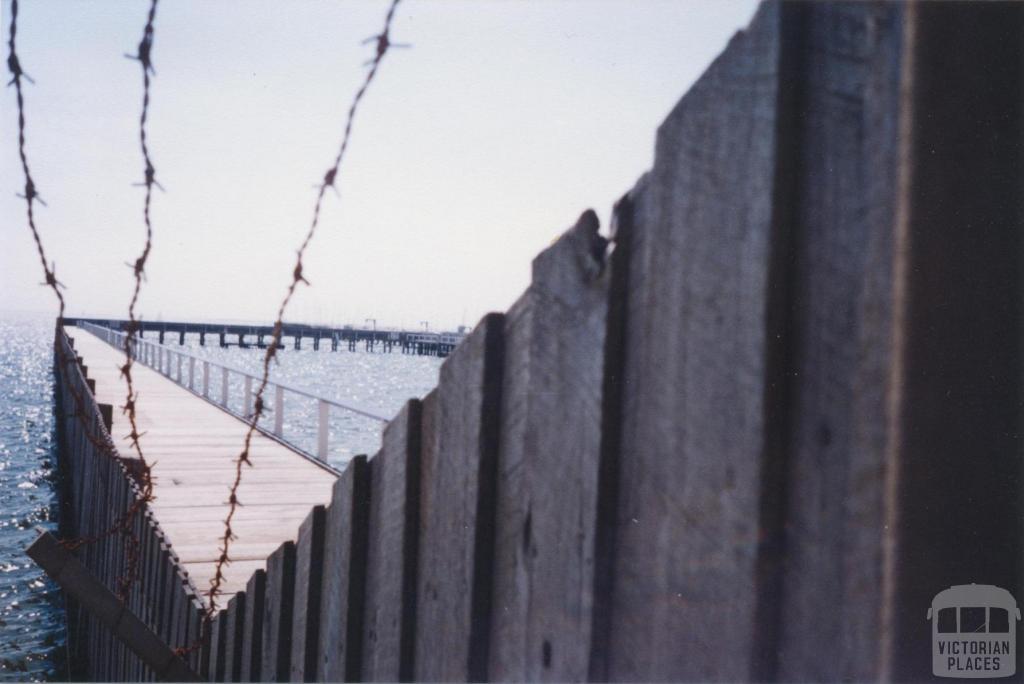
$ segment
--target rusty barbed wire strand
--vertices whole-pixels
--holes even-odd
[[[15,87],[18,111],[18,128],[19,156],[25,180],[24,198],[26,202],[28,224],[44,274],[44,285],[50,287],[58,300],[58,323],[63,326],[66,303],[62,290],[65,286],[56,278],[55,263],[49,260],[35,220],[34,204],[38,202],[45,205],[39,194],[31,173],[27,155],[25,103],[22,80],[35,83],[22,67],[16,48],[17,24],[19,5],[18,0],[12,0],[8,42],[9,52],[7,63],[12,78],[9,84]],[[122,598],[126,595],[137,572],[140,543],[130,531],[131,520],[144,508],[148,501],[145,497],[139,497],[105,530],[92,536],[61,540],[62,545],[70,551],[119,533],[125,536],[126,554],[126,571],[118,580],[119,594]],[[75,403],[75,416],[83,426],[83,435],[102,455],[117,458],[116,448],[101,436],[95,433],[89,423],[85,400],[72,384],[67,387]],[[78,361],[69,357],[62,344],[57,344],[59,361],[66,375],[69,365]],[[152,44],[152,7],[143,43],[147,46],[146,54],[148,62],[148,45]],[[152,492],[152,478],[149,476],[149,485],[142,490]],[[140,55],[144,49],[140,43]]]
[[[18,0],[12,0],[8,43],[9,53],[7,64],[12,77],[8,85],[15,85],[18,113],[18,150],[25,182],[24,195],[20,195],[26,202],[28,223],[44,273],[44,285],[52,289],[59,303],[59,318],[63,319],[66,303],[62,291],[63,286],[57,279],[55,273],[55,263],[49,261],[38,229],[35,222],[34,205],[36,201],[41,202],[29,166],[26,149],[26,121],[22,79],[34,82],[22,69],[16,50],[16,42],[18,7]]]
[[[327,171],[319,185],[311,223],[298,250],[290,284],[278,309],[271,340],[263,360],[261,380],[254,395],[254,407],[241,451],[234,461],[236,475],[230,488],[228,503],[229,507],[214,574],[210,581],[210,589],[206,592],[209,602],[206,615],[208,620],[215,616],[217,609],[217,601],[224,578],[224,567],[230,563],[229,551],[231,542],[237,538],[232,529],[232,521],[240,504],[237,494],[242,478],[243,466],[252,466],[250,455],[251,442],[259,421],[265,411],[263,396],[269,382],[270,366],[276,355],[282,336],[284,314],[300,283],[309,284],[303,274],[303,257],[318,229],[323,199],[328,188],[336,189],[335,180],[351,139],[355,115],[364,96],[375,77],[384,57],[391,47],[397,47],[390,40],[391,25],[400,0],[392,0],[385,17],[382,31],[364,42],[376,41],[376,54],[367,62],[369,68],[349,107],[341,143],[332,165]]]
[[[134,277],[134,286],[128,309],[129,322],[125,333],[125,363],[119,368],[126,385],[126,396],[122,411],[127,417],[130,430],[126,438],[130,441],[130,447],[138,457],[141,474],[140,504],[135,513],[155,499],[151,464],[146,459],[140,441],[143,434],[139,431],[136,409],[139,394],[135,387],[132,371],[134,351],[139,322],[135,312],[145,275],[145,267],[152,249],[153,228],[150,213],[154,185],[159,185],[155,179],[155,169],[149,153],[146,126],[149,112],[151,75],[155,72],[152,62],[152,49],[154,37],[154,21],[159,0],[151,0],[142,37],[138,45],[136,55],[125,55],[139,62],[143,79],[143,97],[139,125],[140,147],[144,164],[144,193],[143,218],[145,229],[145,243],[141,254],[131,266]],[[126,593],[137,575],[140,542],[131,531],[129,517],[124,526],[125,543],[128,547],[124,587]]]

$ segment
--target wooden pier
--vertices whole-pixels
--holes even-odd
[[[186,571],[201,591],[209,587],[227,512],[226,492],[234,476],[233,459],[238,456],[247,425],[210,403],[197,400],[195,395],[142,364],[135,364],[132,378],[141,397],[136,415],[147,460],[153,463],[156,499],[150,507]],[[224,589],[229,594],[240,591],[255,570],[264,567],[267,556],[284,541],[294,538],[298,526],[313,505],[327,503],[336,477],[333,472],[258,432],[252,443],[253,468],[249,469],[237,495],[243,505],[236,514],[233,529],[238,538],[232,545],[232,559]],[[74,335],[76,352],[82,357],[95,384],[95,401],[115,407],[124,404],[124,384],[118,368],[125,362],[122,353],[85,331]],[[121,410],[113,410],[111,434],[117,439],[131,431]]]
[[[1024,191],[1024,41],[1024,5],[1009,3],[765,3],[659,127],[654,166],[615,206],[608,244],[590,211],[534,260],[531,286],[507,313],[487,315],[444,361],[437,389],[405,406],[387,425],[378,453],[353,459],[338,477],[267,442],[243,486],[244,520],[230,587],[239,590],[206,628],[200,624],[198,597],[226,486],[217,482],[240,445],[241,422],[141,368],[140,414],[150,431],[142,445],[158,458],[158,500],[136,524],[146,569],[125,605],[169,645],[202,644],[184,656],[197,675],[211,681],[876,681],[924,681],[931,676],[931,631],[925,616],[933,596],[954,584],[993,584],[1024,600],[1024,418]],[[93,381],[98,402],[118,404],[115,353],[74,327],[58,327],[57,349],[82,361],[57,365],[61,465],[68,488],[63,515],[73,533],[92,534],[135,500],[127,465],[94,449],[81,431],[102,424],[103,407],[76,408],[67,398]],[[101,679],[152,679],[157,670],[72,603],[69,643],[86,676]],[[77,551],[81,564],[112,590],[125,562],[123,542],[106,538]]]
[[[311,341],[313,350],[320,350],[321,346],[329,344],[331,352],[343,348],[354,352],[361,343],[366,351],[389,353],[397,350],[404,354],[425,355],[446,357],[466,335],[465,329],[452,332],[407,331],[370,328],[357,328],[352,326],[336,327],[288,323],[282,327],[282,348],[287,348],[286,340],[290,340],[294,350],[302,349],[303,340]],[[139,321],[139,336],[145,339],[146,333],[156,334],[160,344],[176,339],[179,345],[185,345],[186,335],[196,336],[200,345],[205,347],[208,336],[215,339],[220,347],[231,346],[265,348],[273,336],[273,326],[245,324]],[[70,325],[86,323],[118,331],[127,330],[128,320],[70,317],[65,320]]]

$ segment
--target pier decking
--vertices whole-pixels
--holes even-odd
[[[234,474],[233,460],[239,453],[247,425],[141,364],[134,365],[133,377],[141,398],[137,414],[143,451],[153,468],[156,499],[150,507],[199,591],[208,589],[224,528],[229,487]],[[242,589],[253,572],[265,565],[266,557],[283,542],[294,539],[300,524],[313,505],[329,503],[335,474],[258,432],[252,441],[252,468],[248,468],[238,494],[241,504],[232,527],[238,538],[231,546],[232,563],[226,568],[226,582],[221,586],[228,596]],[[117,443],[128,431],[127,420],[117,408],[124,403],[124,385],[117,368],[125,362],[121,353],[82,328],[70,328],[77,350],[96,385],[96,401],[114,406],[111,435]],[[121,455],[131,455],[126,443]]]

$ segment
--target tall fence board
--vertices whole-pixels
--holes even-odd
[[[532,285],[506,318],[505,363],[502,400],[497,497],[497,539],[490,675],[492,679],[574,681],[588,678],[595,535],[608,282],[604,259],[606,240],[598,234],[598,217],[589,210],[554,245],[534,259]]]
[[[624,394],[613,605],[606,675],[611,679],[742,680],[752,675],[758,578],[759,516],[765,424],[767,297],[774,209],[779,87],[779,6],[763,5],[748,30],[739,33],[679,103],[659,129],[654,167],[635,196],[625,348]]]
[[[261,675],[262,681],[289,681],[291,672],[292,630],[295,583],[295,543],[290,541],[284,543],[268,557],[266,566],[267,574],[267,583],[262,640],[262,656]]]
[[[438,389],[424,400],[421,464],[421,519],[415,666],[415,680],[439,681],[486,679],[489,638],[490,600],[498,426],[502,361],[503,316],[490,314],[443,364]]]
[[[296,546],[296,562],[292,631],[291,682],[315,681],[318,660],[320,617],[323,575],[324,537],[326,510],[324,506],[318,504],[300,526]]]
[[[359,455],[352,459],[344,472],[335,484],[327,514],[325,533],[323,596],[321,618],[318,679],[325,681],[354,681],[360,678],[363,632],[363,603],[365,596],[365,576],[369,498],[370,494],[369,468],[365,455]]]
[[[370,460],[370,484],[369,531],[366,565],[364,634],[361,678],[365,681],[410,681],[413,676],[414,643],[416,623],[419,515],[421,408],[420,400],[411,400],[388,425],[383,434],[381,451]]]
[[[896,225],[896,290],[904,298],[897,313],[892,387],[893,427],[889,449],[892,545],[887,566],[890,593],[885,597],[883,675],[903,680],[916,679],[931,661],[929,640],[920,638],[921,606],[950,585],[971,582],[997,585],[1024,601],[1024,471],[1022,467],[1022,300],[1022,232],[1024,225],[1024,147],[1021,136],[1024,106],[1024,5],[1008,3],[974,7],[963,3],[921,4],[907,9],[904,51],[912,58],[903,75],[904,127],[901,131],[902,191]],[[1017,648],[1018,677],[1024,649]]]
[[[899,6],[868,3],[791,8],[782,36],[794,35],[791,56],[786,66],[797,85],[799,117],[789,125],[792,183],[784,202],[791,207],[789,235],[775,239],[784,244],[789,259],[779,266],[779,276],[787,281],[788,317],[779,325],[781,356],[774,381],[781,387],[772,419],[778,426],[774,451],[775,473],[765,481],[773,491],[773,577],[762,587],[777,599],[763,617],[762,670],[771,677],[825,680],[870,680],[879,678],[879,649],[871,647],[881,630],[882,566],[884,516],[882,474],[888,429],[885,395],[891,353],[893,188],[897,186],[895,158],[899,84]]]
[[[255,681],[261,681],[262,655],[262,635],[264,620],[266,589],[266,570],[260,569],[255,572],[246,585],[247,604],[242,631],[242,638],[240,674],[240,681],[246,682]]]
[[[241,681],[242,654],[243,656],[242,641],[247,603],[247,595],[243,590],[231,597],[227,604],[224,641],[225,645],[224,659],[225,665],[225,681],[234,682]]]

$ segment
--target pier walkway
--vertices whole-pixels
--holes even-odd
[[[205,591],[212,577],[227,510],[227,495],[234,473],[233,460],[241,450],[246,424],[138,362],[133,368],[133,378],[141,398],[137,412],[143,452],[153,467],[156,499],[150,507],[198,590]],[[284,541],[294,540],[300,525],[313,505],[329,503],[336,474],[258,432],[252,440],[252,468],[247,469],[238,494],[240,502],[232,527],[238,538],[231,546],[232,563],[225,570],[226,578],[221,587],[227,596],[243,589],[252,572],[265,566],[266,557]],[[124,403],[125,389],[118,368],[125,361],[122,353],[80,327],[68,329],[96,387],[96,401],[114,406],[111,434],[124,457],[132,455],[122,437],[129,432],[126,418],[118,408]]]

